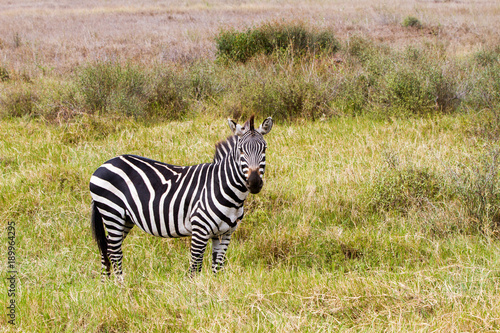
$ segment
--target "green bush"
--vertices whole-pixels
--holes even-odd
[[[138,66],[128,65],[123,66],[117,63],[107,62],[97,62],[99,63],[89,64],[81,68],[78,72],[76,81],[80,92],[83,97],[84,105],[89,111],[93,112],[108,113],[112,112],[122,114],[129,116],[140,116],[144,109],[147,99],[147,76],[140,70]]]
[[[422,25],[420,21],[415,17],[411,16],[406,16],[408,17],[405,17],[402,23],[402,27],[422,28]]]
[[[272,46],[268,45],[269,42],[262,32],[249,30],[246,32],[240,32],[233,30],[226,30],[228,31],[223,31],[216,37],[217,57],[219,58],[236,61],[244,62],[259,53],[263,53],[268,54]]]
[[[375,44],[371,41],[356,36],[349,39],[346,45],[346,65],[342,66],[342,76],[336,89],[335,107],[339,109],[341,114],[354,114],[358,115],[366,113],[382,116],[398,116],[421,115],[433,113],[447,113],[457,110],[464,96],[459,94],[459,85],[462,83],[460,69],[454,62],[444,62],[439,56],[439,50],[434,50],[432,46],[422,48],[410,47],[400,53]]]
[[[7,69],[3,67],[0,66],[0,81],[4,82],[9,80],[10,79],[10,75]]]
[[[405,67],[388,73],[384,78],[385,82],[385,90],[382,97],[384,104],[391,110],[391,114],[425,114],[432,110],[433,102],[433,97],[424,87],[424,81],[419,75],[419,73],[411,69]]]
[[[233,29],[229,30],[221,31],[215,39],[217,50],[217,58],[225,60],[244,62],[259,54],[269,55],[275,52],[289,52],[295,55],[303,55],[307,53],[313,54],[322,52],[335,53],[340,47],[339,43],[331,32],[327,31],[314,32],[307,29],[302,24],[292,24],[268,23],[255,28],[250,28],[243,32],[237,31]]]
[[[434,99],[435,104],[434,106],[435,110],[439,111],[442,113],[446,113],[454,111],[458,109],[462,101],[462,99],[458,92],[458,85],[459,79],[451,76],[455,73],[454,72],[448,73],[437,70],[430,73],[430,83],[429,85],[430,93]]]
[[[188,88],[191,92],[190,94],[192,98],[199,101],[204,100],[208,98],[214,98],[221,91],[221,87],[216,87],[217,83],[217,78],[218,74],[210,64],[197,64],[191,67],[186,75],[188,78]]]
[[[342,115],[360,115],[364,114],[369,106],[371,96],[371,92],[374,88],[375,84],[370,76],[370,73],[364,72],[354,73],[352,75],[346,75],[338,86],[335,93],[335,97],[333,104],[335,108],[335,112]]]
[[[500,60],[500,47],[495,47],[497,48],[484,48],[476,52],[473,56],[473,60],[478,64],[481,66],[485,66],[498,65]]]
[[[330,104],[333,99],[333,93],[331,79],[317,73],[309,75],[299,66],[293,66],[284,70],[278,65],[269,62],[266,66],[255,68],[250,68],[240,73],[240,77],[235,78],[233,84],[228,87],[229,93],[224,95],[224,107],[233,118],[246,118],[252,114],[263,116],[271,116],[277,121],[291,121],[299,119],[309,119],[314,120],[330,113]]]
[[[346,50],[348,55],[355,58],[361,60],[359,61],[364,62],[372,58],[377,52],[376,48],[373,43],[373,42],[362,37],[358,36],[353,36],[347,41]]]
[[[145,70],[139,66],[128,64],[124,65],[108,62],[100,62],[82,67],[78,72],[76,80],[78,89],[83,99],[83,107],[91,112],[112,113],[139,118],[159,117],[171,119],[178,118],[184,114],[189,105],[186,96],[189,92],[186,81],[172,70],[168,69],[160,69],[156,71],[149,69]]]
[[[189,104],[185,95],[188,89],[187,84],[183,79],[179,77],[172,71],[162,71],[152,83],[152,88],[148,96],[147,103],[145,109],[149,117],[172,119],[178,119],[186,114]]]
[[[15,117],[32,116],[36,115],[36,104],[39,99],[36,93],[29,89],[8,93],[0,102],[0,106],[1,104],[3,110],[2,115],[4,117]]]
[[[399,60],[401,66],[388,71],[381,79],[381,88],[380,93],[377,97],[388,113],[392,115],[422,115],[434,113],[446,113],[451,112],[457,109],[462,100],[457,91],[457,88],[459,80],[456,69],[447,69],[441,68],[439,63],[437,64],[433,61],[423,60],[415,64],[409,64],[404,62],[404,60]]]

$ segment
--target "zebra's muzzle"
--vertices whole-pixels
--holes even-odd
[[[260,192],[263,186],[263,181],[258,170],[250,170],[249,172],[249,176],[247,180],[247,187],[252,194],[255,194]]]

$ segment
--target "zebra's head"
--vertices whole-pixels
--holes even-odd
[[[251,116],[249,120],[245,122],[243,126],[238,124],[232,120],[228,119],[229,126],[233,132],[237,137],[237,146],[236,157],[239,162],[240,170],[244,176],[246,181],[246,186],[250,192],[254,194],[259,193],[262,188],[263,184],[262,178],[265,170],[265,153],[267,146],[266,142],[262,136],[270,132],[273,124],[272,118],[268,117],[256,130],[254,127],[254,116]]]

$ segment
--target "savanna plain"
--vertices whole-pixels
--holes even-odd
[[[384,332],[500,332],[500,144],[500,3],[493,1],[260,0],[73,1],[43,2],[0,0],[0,268],[8,272],[8,225],[15,225],[16,294],[9,297],[10,281],[2,276],[0,332]],[[90,230],[89,177],[103,162],[119,154],[131,153],[178,165],[212,162],[216,143],[230,136],[227,117],[243,122],[254,113],[258,123],[272,115],[275,125],[267,137],[265,185],[261,193],[248,197],[243,221],[233,236],[225,269],[215,276],[210,269],[210,244],[201,274],[189,278],[189,239],[161,239],[133,229],[124,243],[124,283],[101,279],[99,254]],[[15,325],[9,323],[7,304],[15,300]]]

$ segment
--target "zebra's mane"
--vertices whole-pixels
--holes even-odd
[[[225,140],[221,141],[216,144],[216,148],[214,158],[214,163],[222,161],[230,152],[237,142],[237,137],[238,136],[234,135],[229,137]]]
[[[236,134],[227,138],[226,140],[218,142],[216,145],[216,150],[214,158],[214,163],[222,161],[229,153],[236,144],[238,140]],[[243,125],[242,129],[250,132],[254,132],[254,115],[251,115],[249,119]]]

